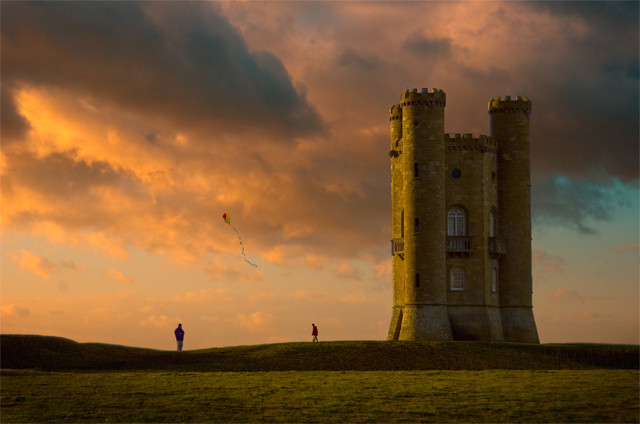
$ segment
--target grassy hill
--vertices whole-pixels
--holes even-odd
[[[180,352],[153,350],[95,343],[78,343],[64,338],[20,335],[0,335],[2,389],[0,393],[0,423],[99,422],[638,422],[638,378],[639,346],[590,344],[525,345],[512,343],[351,341],[311,343],[289,343],[208,349]]]
[[[415,342],[347,341],[312,343],[288,343],[206,349],[178,352],[138,348],[96,343],[79,343],[65,338],[27,335],[0,335],[1,368],[6,369],[31,369],[45,371],[93,370],[98,371],[129,370],[162,370],[200,372],[229,371],[239,372],[258,371],[395,371],[440,370],[543,369],[551,370],[566,369],[574,370],[589,369],[639,369],[640,345],[558,344],[532,345],[512,343],[465,342]]]

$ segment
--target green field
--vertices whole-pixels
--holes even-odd
[[[639,422],[638,346],[614,345],[531,345],[482,343],[353,342],[297,343],[172,352],[98,344],[81,344],[59,338],[5,335],[0,338],[2,358],[1,389],[1,422],[10,422]]]

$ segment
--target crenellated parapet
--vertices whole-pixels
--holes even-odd
[[[488,102],[488,114],[501,113],[522,113],[531,114],[532,102],[527,97],[517,96],[513,100],[511,96],[506,96],[503,100],[499,97],[494,98]]]
[[[400,104],[396,104],[391,107],[389,113],[389,117],[390,121],[397,120],[401,120],[402,118],[402,108]]]
[[[415,89],[405,91],[401,97],[401,107],[419,104],[434,106],[446,106],[446,95],[443,90],[423,88],[421,92],[419,92]]]
[[[447,150],[479,150],[483,152],[488,151],[496,152],[498,147],[498,142],[493,138],[485,135],[474,133],[466,133],[462,134],[458,133],[447,133],[445,136],[445,144]]]

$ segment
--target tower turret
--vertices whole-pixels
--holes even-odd
[[[499,293],[501,317],[505,341],[513,342],[540,343],[532,309],[531,238],[530,132],[530,118],[532,103],[527,97],[516,97],[506,96],[503,100],[499,97],[492,99],[488,105],[488,112],[490,116],[491,136],[498,141],[498,223],[499,233],[507,238],[508,251],[502,260],[499,272]]]
[[[423,89],[420,93],[414,89],[402,94],[401,102],[402,112],[402,135],[403,143],[402,156],[404,208],[404,303],[402,323],[399,336],[399,340],[452,340],[452,334],[446,307],[446,271],[444,246],[446,240],[445,179],[444,108],[446,104],[446,94],[440,89]]]
[[[388,335],[389,340],[398,340],[402,318],[402,307],[404,303],[404,229],[403,216],[404,204],[403,181],[403,163],[402,150],[403,146],[402,133],[402,107],[398,104],[391,107],[389,113],[391,142],[389,154],[391,161],[391,189],[392,211],[392,233],[391,248],[393,257],[392,262],[393,288],[393,313]]]

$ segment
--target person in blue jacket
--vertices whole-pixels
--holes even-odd
[[[182,328],[182,324],[180,322],[174,332],[176,338],[177,344],[177,351],[181,351],[183,346],[183,341],[185,332]]]

